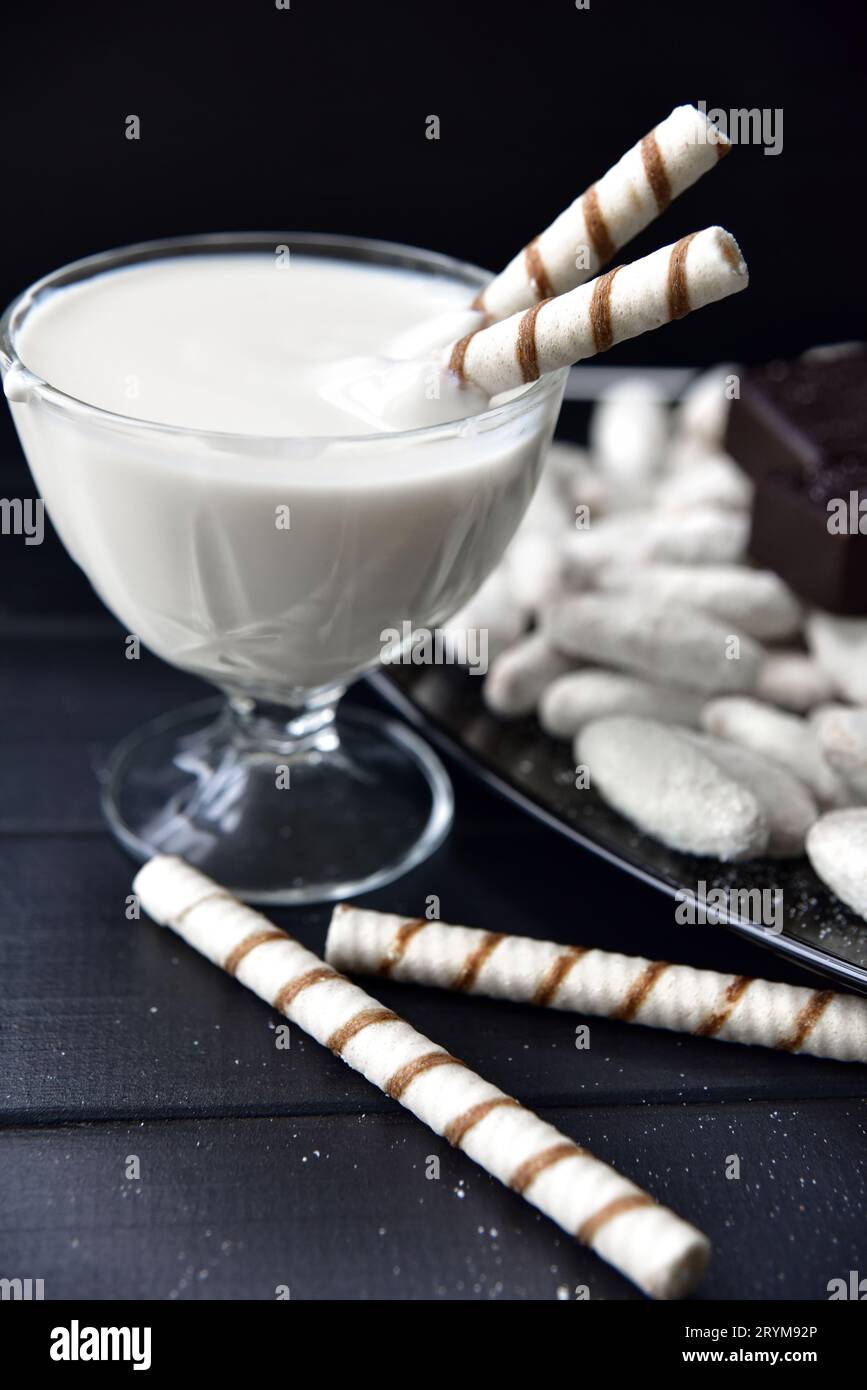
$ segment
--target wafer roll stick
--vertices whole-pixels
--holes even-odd
[[[653,1199],[418,1032],[292,938],[178,858],[159,855],[137,874],[133,887],[149,916],[173,929],[212,962],[222,967],[483,1167],[620,1270],[653,1298],[676,1298],[688,1293],[702,1276],[710,1253],[707,1238]]]
[[[701,1036],[850,1061],[867,1062],[867,999],[665,963],[603,951],[400,917],[341,904],[334,910],[326,944],[326,959],[336,968],[610,1018]]]
[[[542,301],[526,311],[469,334],[445,350],[442,363],[461,381],[478,387],[491,396],[516,388],[545,374],[603,352],[615,344],[651,330],[747,287],[748,270],[735,239],[720,226],[709,227],[632,263],[615,268],[599,278],[568,293]]]
[[[677,197],[720,160],[731,149],[730,142],[694,106],[686,105],[675,108],[670,115],[636,144],[612,168],[559,215],[550,226],[526,246],[478,296],[473,305],[487,314],[490,321],[502,319],[545,298],[571,290],[596,274],[618,250],[654,220]]]

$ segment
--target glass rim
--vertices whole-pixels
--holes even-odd
[[[281,245],[316,248],[319,255],[336,259],[347,252],[350,258],[430,272],[463,280],[478,289],[490,281],[493,275],[472,263],[404,243],[341,234],[306,232],[221,232],[152,239],[100,252],[69,262],[32,283],[9,303],[0,319],[0,364],[4,377],[15,369],[23,378],[28,392],[67,413],[92,417],[110,426],[220,442],[242,441],[247,445],[356,445],[441,438],[464,434],[468,428],[486,431],[521,415],[558,389],[568,368],[542,375],[509,400],[480,412],[449,421],[402,430],[346,434],[267,434],[214,430],[150,420],[115,412],[73,396],[38,375],[21,360],[13,336],[44,291],[83,281],[112,269],[185,254],[254,251]]]

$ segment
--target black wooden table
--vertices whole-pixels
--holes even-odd
[[[268,1299],[287,1286],[292,1298],[567,1299],[585,1285],[594,1299],[637,1299],[632,1286],[294,1028],[287,1051],[275,1046],[277,1015],[167,932],[125,916],[133,866],[106,831],[98,806],[98,774],[113,743],[145,719],[202,695],[202,687],[145,654],[137,664],[125,660],[123,634],[111,621],[44,615],[6,621],[0,635],[0,744],[0,1277],[43,1278],[46,1298]],[[592,1020],[590,1050],[576,1050],[574,1016],[377,981],[383,1002],[709,1233],[715,1252],[701,1299],[825,1299],[828,1281],[867,1267],[865,1244],[864,1101],[867,1069]],[[455,827],[439,853],[403,880],[368,897],[371,905],[417,915],[431,892],[440,895],[442,919],[813,984],[815,979],[719,928],[675,926],[672,902],[567,844],[452,768],[457,800]],[[272,914],[312,948],[322,950],[328,911],[316,908]],[[427,1178],[429,1156],[440,1157],[440,1178]],[[733,1154],[740,1159],[740,1178],[725,1177]]]

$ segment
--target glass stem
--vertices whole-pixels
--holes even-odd
[[[323,692],[319,692],[308,701],[295,706],[257,699],[237,692],[227,691],[227,717],[232,740],[239,748],[287,757],[306,754],[312,751],[332,751],[340,745],[335,720],[338,703],[345,687],[335,687]]]

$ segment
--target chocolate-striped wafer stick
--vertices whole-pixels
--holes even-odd
[[[734,237],[717,225],[691,235],[642,259],[619,267],[566,294],[546,299],[529,309],[486,328],[477,329],[446,349],[442,361],[460,381],[477,386],[492,396],[534,380],[541,375],[602,352],[617,343],[639,335],[743,289],[748,285],[748,270]]]
[[[483,1167],[620,1270],[653,1298],[676,1298],[688,1293],[702,1276],[710,1253],[707,1238],[624,1178],[418,1032],[292,938],[178,858],[160,855],[144,866],[135,878],[134,889],[149,916],[173,929],[212,962],[222,967]]]
[[[608,952],[400,917],[341,904],[334,910],[326,944],[326,960],[342,969],[616,1019],[707,1037],[850,1061],[867,1062],[867,1000],[824,990],[813,990]]]
[[[542,233],[531,241],[479,295],[472,306],[485,312],[489,321],[499,320],[551,296],[569,291],[598,273],[599,269],[684,191],[728,153],[731,143],[693,105],[676,107],[671,114],[626,153],[599,181],[593,184]]]

